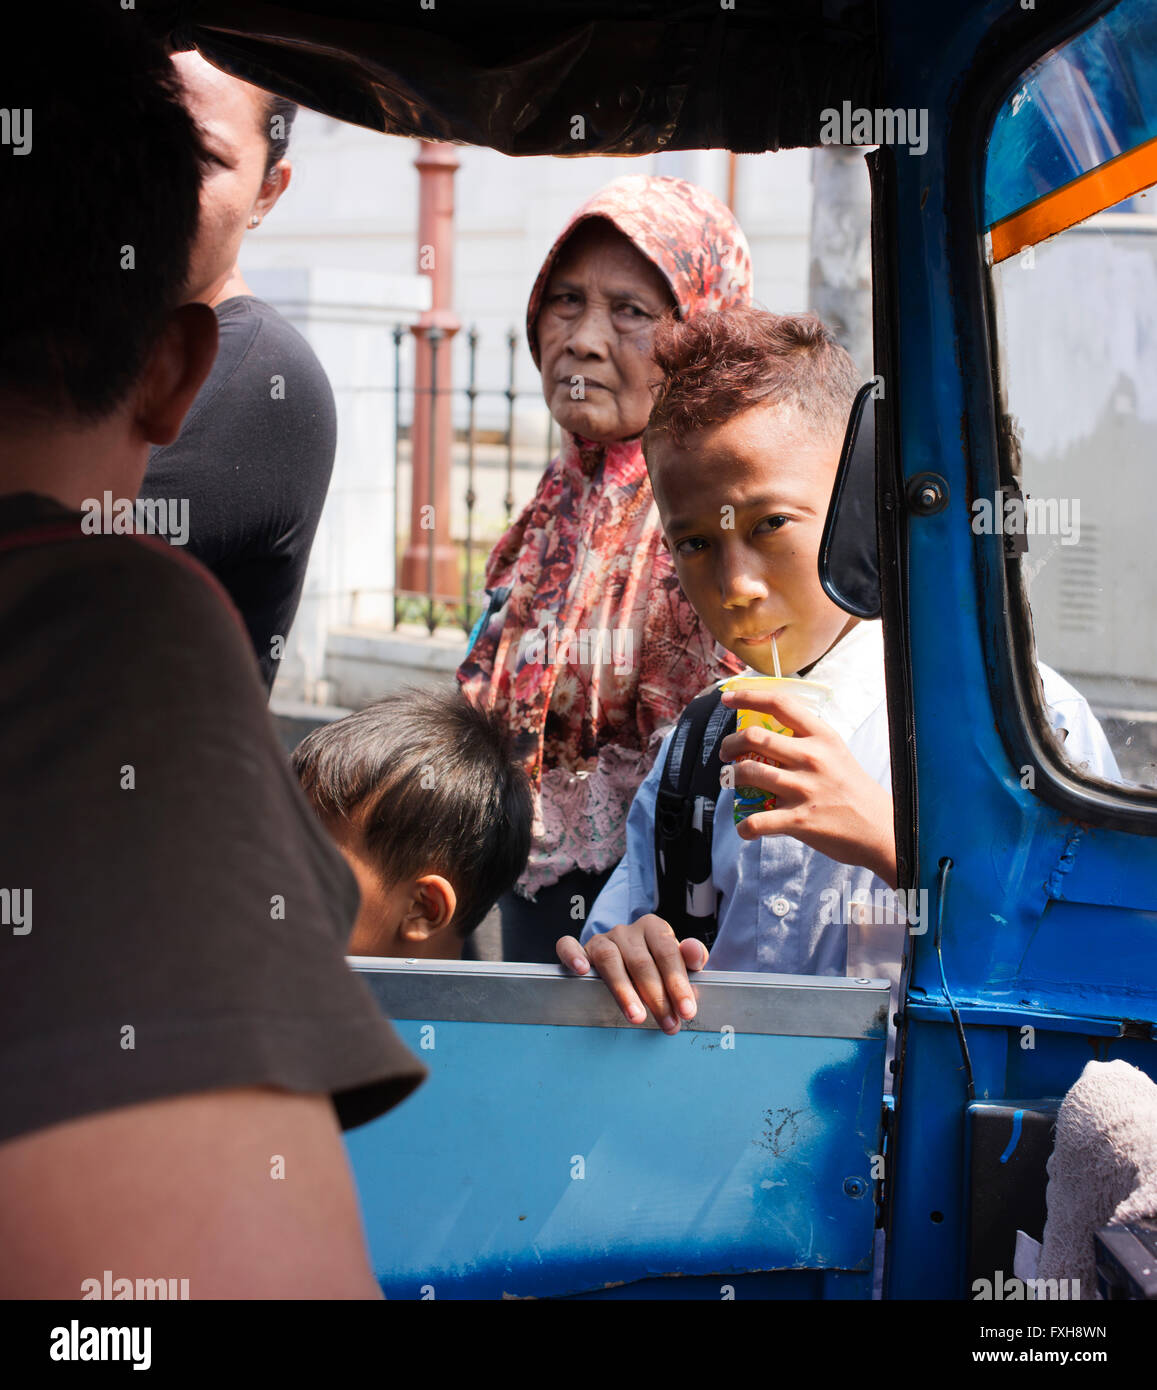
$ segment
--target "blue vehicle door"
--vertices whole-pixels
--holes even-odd
[[[390,1114],[347,1135],[376,1275],[389,1298],[516,1298],[548,1296],[865,1298],[871,1295],[889,984],[885,981],[709,972],[697,977],[699,1015],[676,1036],[628,1025],[600,980],[567,976],[561,966],[356,959],[354,963],[406,1042],[431,1069],[429,1079],[405,1105],[403,1123]]]

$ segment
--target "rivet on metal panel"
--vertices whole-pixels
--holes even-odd
[[[949,486],[943,477],[933,472],[923,472],[914,476],[909,482],[906,490],[908,505],[912,512],[921,516],[930,516],[942,511],[949,503]]]
[[[843,1189],[846,1195],[854,1198],[858,1198],[864,1195],[868,1188],[868,1184],[862,1179],[858,1177],[849,1177],[844,1180]]]

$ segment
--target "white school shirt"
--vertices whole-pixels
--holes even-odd
[[[740,840],[733,823],[733,790],[721,787],[714,819],[711,892],[720,891],[717,937],[710,953],[710,969],[883,978],[892,981],[892,1012],[898,1007],[898,982],[907,926],[901,905],[906,895],[889,895],[886,883],[866,868],[839,863],[789,836],[763,836],[751,841]],[[862,768],[881,785],[891,791],[889,737],[885,696],[882,623],[862,620],[808,672],[808,678],[833,687],[821,716],[839,733]],[[655,802],[673,730],[665,738],[651,770],[632,802],[626,826],[626,853],[594,903],[580,941],[654,911],[658,902],[655,866]],[[1065,755],[1095,774],[1119,782],[1120,774],[1106,738],[1083,697],[1052,669],[1038,663],[1053,729],[1066,730]],[[880,923],[867,908],[856,910],[855,898],[887,905]]]

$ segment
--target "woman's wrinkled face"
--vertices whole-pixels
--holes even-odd
[[[183,84],[185,105],[199,127],[210,161],[202,182],[198,231],[192,252],[187,295],[190,300],[209,302],[235,266],[244,233],[253,214],[263,215],[275,203],[286,181],[277,169],[268,181],[264,177],[269,152],[264,122],[268,99],[259,89],[223,73],[193,52],[173,55]]]
[[[594,219],[581,225],[565,244],[548,279],[536,324],[544,397],[556,422],[567,431],[604,444],[634,436],[644,430],[653,404],[652,387],[661,379],[650,357],[653,325],[675,303],[661,272],[607,221]]]

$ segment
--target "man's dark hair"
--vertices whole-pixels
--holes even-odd
[[[267,97],[264,121],[264,132],[268,148],[264,177],[268,178],[278,162],[287,155],[293,123],[298,110],[297,104],[283,97],[270,93]],[[274,135],[274,120],[280,118],[279,134]]]
[[[323,820],[340,817],[358,824],[367,856],[375,859],[384,882],[391,884],[430,872],[439,873],[451,883],[459,899],[453,925],[465,939],[479,924],[495,900],[513,886],[528,860],[534,804],[524,768],[511,759],[509,734],[498,716],[474,708],[458,690],[408,689],[392,694],[349,716],[313,730],[294,751],[293,764],[306,793]]]
[[[22,9],[20,22],[0,45],[0,99],[7,109],[31,112],[31,139],[26,153],[0,142],[0,414],[100,420],[120,404],[139,375],[170,313],[180,303],[197,226],[200,184],[207,160],[194,123],[185,108],[175,69],[161,45],[148,37],[136,12],[96,0],[57,0]]]

